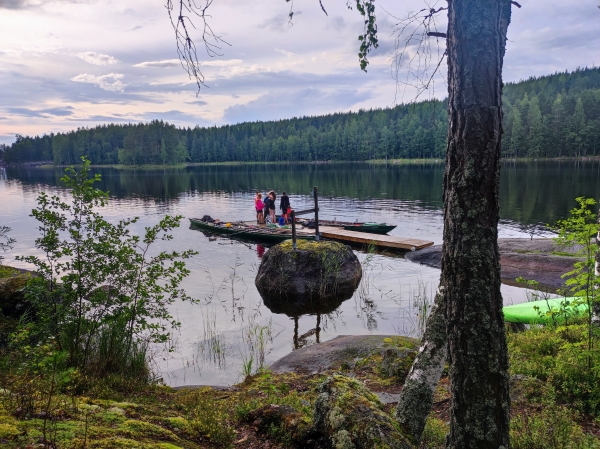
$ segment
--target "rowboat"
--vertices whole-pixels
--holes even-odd
[[[224,235],[230,237],[266,243],[271,243],[276,244],[292,238],[292,232],[290,228],[260,226],[255,226],[240,222],[224,222],[219,220],[207,221],[200,218],[189,218],[191,224],[190,227],[202,230],[210,233]],[[315,235],[299,234],[295,237],[299,240],[314,240]]]
[[[551,298],[547,300],[541,300],[529,302],[503,307],[504,318],[506,322],[529,324],[544,324],[563,323],[567,320],[584,317],[588,312],[588,305],[580,298],[571,297],[561,298]]]
[[[339,227],[345,230],[363,232],[378,234],[386,234],[397,227],[394,225],[389,225],[386,223],[362,222],[346,222],[334,220],[319,220],[319,226],[326,226]],[[310,226],[311,221],[314,223],[314,220],[311,220],[301,218],[297,218],[296,223],[306,226]]]

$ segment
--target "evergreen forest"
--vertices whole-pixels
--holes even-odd
[[[162,121],[134,124],[110,124],[68,132],[31,137],[18,135],[14,144],[0,148],[6,163],[23,163],[39,161],[52,161],[57,165],[77,163],[84,155],[94,164],[155,165],[169,164],[243,161],[322,161],[327,160],[356,161],[405,158],[412,159],[444,158],[447,129],[446,101],[431,100],[388,108],[264,122],[251,122],[215,127],[180,128]],[[505,158],[526,157],[579,157],[600,155],[600,68],[586,68],[506,84],[504,88],[504,133],[501,152]]]

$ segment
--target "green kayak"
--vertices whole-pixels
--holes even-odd
[[[504,307],[503,308],[505,322],[531,324],[549,324],[553,322],[552,315],[557,323],[562,323],[567,319],[571,319],[584,316],[587,312],[587,304],[583,303],[575,305],[574,301],[580,302],[581,298],[568,297],[563,299],[562,297],[523,303]]]

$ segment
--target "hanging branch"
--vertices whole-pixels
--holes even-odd
[[[205,83],[205,78],[201,70],[201,65],[197,55],[197,48],[195,43],[188,31],[189,28],[197,29],[192,20],[192,16],[200,17],[201,25],[201,39],[204,44],[206,53],[211,57],[222,56],[220,52],[222,44],[230,45],[220,36],[215,33],[207,21],[211,16],[207,14],[208,9],[212,4],[214,0],[178,0],[178,6],[177,10],[175,0],[167,0],[166,7],[172,25],[175,33],[178,56],[182,66],[190,78],[195,80],[199,92],[202,86],[207,87]]]
[[[416,12],[409,12],[405,18],[399,19],[388,13],[392,17],[397,20],[393,34],[395,35],[395,55],[392,62],[393,76],[397,84],[394,102],[397,102],[398,89],[401,84],[407,87],[412,87],[416,90],[416,94],[412,101],[416,101],[425,91],[435,94],[435,77],[438,73],[446,55],[445,46],[439,39],[445,39],[447,34],[437,30],[436,18],[441,12],[447,10],[447,6],[436,8],[437,2]],[[403,69],[406,70],[406,79],[400,80],[400,74]],[[407,63],[404,58],[410,53]],[[433,45],[431,38],[435,38]]]

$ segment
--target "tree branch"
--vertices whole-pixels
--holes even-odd
[[[205,79],[201,69],[197,54],[197,49],[193,39],[189,36],[188,27],[196,28],[196,27],[189,16],[194,15],[201,19],[201,39],[204,44],[207,53],[210,57],[223,56],[220,52],[222,44],[231,45],[214,33],[207,20],[211,17],[207,13],[208,9],[212,4],[214,0],[167,0],[166,7],[176,37],[177,51],[182,67],[188,74],[189,78],[195,80],[199,92],[202,86],[207,87],[204,83]],[[178,2],[178,12],[175,8],[175,2]]]

